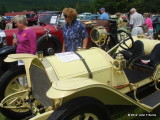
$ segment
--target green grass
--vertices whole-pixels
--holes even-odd
[[[150,113],[148,113],[141,109],[135,106],[115,106],[113,107],[109,107],[110,113],[111,113],[110,115],[112,116],[113,120],[160,120],[160,109],[157,108],[157,109]],[[0,120],[11,120],[9,119],[8,119],[1,114],[0,115]],[[129,116],[129,114],[131,115],[133,116]],[[156,116],[156,117],[154,116],[155,114]]]
[[[0,120],[11,120],[5,117],[0,113]]]
[[[135,106],[118,106],[116,107],[115,107],[110,110],[113,120],[160,120],[160,110],[158,108],[153,111],[154,112],[149,113],[143,110],[142,109]]]

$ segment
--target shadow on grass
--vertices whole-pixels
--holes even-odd
[[[140,108],[139,108],[135,106],[109,106],[110,113],[113,119],[114,120],[160,120],[160,109],[155,109],[153,112],[149,113]]]
[[[8,118],[7,118],[0,113],[0,120],[12,120]]]

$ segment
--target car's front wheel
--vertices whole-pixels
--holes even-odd
[[[70,101],[65,103],[61,106],[54,112],[53,113],[48,119],[49,120],[111,120],[111,118],[109,116],[108,112],[103,104],[97,100],[89,97],[80,97],[70,100]]]
[[[31,110],[29,108],[29,103],[25,103],[21,97],[21,96],[17,94],[27,89],[28,87],[26,79],[26,73],[24,67],[25,66],[19,66],[12,68],[8,70],[8,71],[4,73],[0,79],[0,102],[3,102],[3,106],[6,106],[6,108],[0,108],[1,113],[7,117],[8,118],[14,119],[16,120],[23,119],[31,115]],[[26,93],[23,94],[24,98]],[[9,95],[13,94],[12,95],[12,96]],[[6,99],[5,101],[3,100]]]

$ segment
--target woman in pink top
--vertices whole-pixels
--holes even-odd
[[[18,38],[14,38],[13,41],[13,45],[16,45],[16,53],[22,53],[35,54],[37,50],[36,37],[36,33],[26,25],[28,25],[28,22],[26,16],[22,15],[18,15],[14,17],[14,21],[17,27],[18,27],[18,31],[16,35],[17,37]]]
[[[26,16],[22,15],[18,15],[14,17],[14,21],[16,26],[18,27],[18,31],[16,35],[14,35],[13,44],[14,45],[16,46],[16,53],[22,53],[35,54],[37,50],[36,37],[36,35],[34,31],[27,26],[28,24],[28,22]],[[27,79],[26,77],[19,77],[19,81],[20,85],[25,86],[29,85],[28,84]],[[24,62],[22,60],[18,60],[18,66],[23,65],[24,65]]]
[[[146,19],[144,24],[148,26],[148,33],[147,33],[149,37],[152,37],[153,35],[153,30],[152,21],[150,17],[150,13],[147,13],[146,15]]]

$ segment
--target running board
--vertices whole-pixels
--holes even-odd
[[[157,91],[155,92],[150,95],[146,97],[139,101],[142,103],[152,108],[156,108],[159,104],[160,106],[160,91]]]

